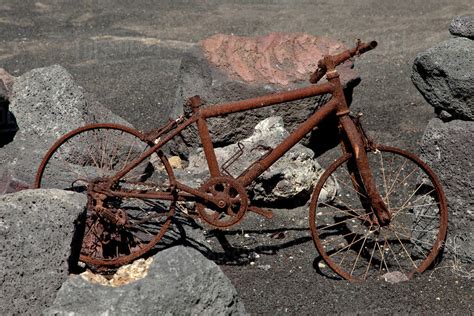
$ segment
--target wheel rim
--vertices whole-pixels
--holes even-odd
[[[350,154],[343,156],[329,167],[323,175],[315,188],[310,209],[310,223],[313,240],[322,258],[330,269],[325,268],[325,264],[319,264],[323,273],[334,276],[333,272],[346,279],[355,280],[377,277],[386,273],[398,271],[410,278],[415,272],[422,272],[429,267],[438,254],[446,234],[447,224],[447,210],[445,198],[437,178],[427,165],[413,155],[395,148],[380,146],[377,151],[367,153],[377,188],[392,215],[392,222],[386,227],[380,227],[371,208],[364,205],[366,201],[364,189],[354,189],[350,172],[353,162]],[[338,184],[338,193],[331,202],[324,202],[321,198],[325,189],[335,179]]]
[[[60,138],[50,149],[40,165],[35,182],[36,188],[58,188],[88,194],[88,200],[86,222],[80,260],[91,265],[116,266],[125,264],[141,256],[150,250],[161,240],[164,244],[170,243],[177,239],[177,230],[171,220],[174,210],[174,203],[170,201],[145,200],[130,198],[106,197],[103,202],[104,209],[125,220],[119,224],[112,222],[97,212],[92,198],[88,193],[88,184],[113,176],[126,165],[137,158],[149,148],[141,133],[128,127],[112,124],[93,124],[73,131]],[[164,191],[169,190],[170,180],[169,168],[163,167],[168,164],[167,157],[155,155],[144,161],[126,175],[114,186],[116,190]]]

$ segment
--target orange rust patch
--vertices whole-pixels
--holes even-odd
[[[310,74],[316,70],[318,61],[326,54],[335,54],[347,49],[342,43],[329,38],[312,36],[304,33],[271,33],[265,36],[257,37],[249,37],[218,34],[204,40],[200,43],[205,55],[209,62],[232,77],[250,83],[271,83],[285,86],[292,82],[307,80]]]

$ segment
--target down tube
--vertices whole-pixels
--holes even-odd
[[[267,155],[253,164],[238,177],[238,181],[244,186],[248,185],[259,176],[296,144],[317,125],[328,116],[335,111],[338,104],[337,99],[333,98],[324,105],[304,122],[300,124],[296,130],[292,133]]]

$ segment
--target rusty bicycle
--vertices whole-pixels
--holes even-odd
[[[327,168],[314,187],[309,212],[309,224],[313,241],[321,257],[336,274],[346,279],[357,280],[375,277],[387,272],[399,271],[410,277],[415,273],[421,273],[433,264],[443,245],[447,229],[447,202],[437,177],[427,165],[414,155],[396,148],[379,145],[368,138],[357,119],[350,114],[336,66],[376,47],[377,42],[362,43],[358,41],[356,47],[335,55],[328,55],[318,62],[318,68],[310,77],[311,86],[239,101],[202,107],[200,96],[194,96],[187,101],[192,113],[144,134],[130,127],[113,124],[93,124],[71,131],[55,142],[42,161],[36,176],[35,187],[67,189],[87,194],[87,216],[80,260],[92,266],[119,266],[144,255],[159,244],[169,242],[174,217],[190,215],[182,208],[183,202],[194,202],[196,216],[212,227],[227,228],[239,223],[250,210],[271,219],[271,211],[252,205],[246,190],[253,181],[323,121],[332,118],[337,124],[342,155]],[[211,118],[324,94],[332,95],[330,100],[323,104],[278,145],[270,149],[238,176],[234,177],[224,172],[217,162],[212,140],[206,121]],[[208,166],[208,180],[198,187],[187,186],[177,178],[163,147],[190,125],[196,126]],[[327,82],[317,84],[325,75]]]

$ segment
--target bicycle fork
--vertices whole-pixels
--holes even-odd
[[[349,115],[350,111],[346,101],[338,73],[335,67],[335,63],[331,56],[327,56],[323,58],[327,69],[326,76],[327,80],[334,86],[333,97],[337,99],[338,103],[336,107],[336,114],[339,118],[339,121],[348,139],[343,141],[343,149],[352,153],[355,159],[356,166],[350,167],[359,173],[360,179],[355,171],[350,170],[354,188],[361,187],[365,192],[369,203],[372,207],[379,225],[386,226],[390,224],[391,216],[390,211],[378,192],[369,164],[363,137]]]
[[[347,113],[340,118],[340,122],[347,135],[349,143],[343,142],[344,150],[352,152],[356,166],[350,166],[356,170],[349,170],[353,183],[355,189],[359,188],[363,189],[369,203],[372,207],[379,225],[382,226],[386,226],[390,224],[391,214],[387,206],[377,189],[369,164],[368,158],[366,152],[366,148],[365,143],[358,129]]]

